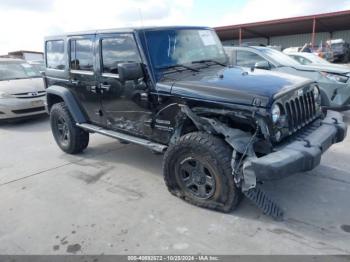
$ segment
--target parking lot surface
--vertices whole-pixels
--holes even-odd
[[[96,135],[91,135],[89,148],[82,154],[73,156],[63,153],[56,145],[51,134],[47,117],[25,122],[0,125],[0,208],[0,253],[5,254],[183,254],[350,254],[350,135],[344,143],[335,145],[325,154],[320,166],[310,172],[289,177],[263,186],[285,211],[285,221],[278,222],[266,216],[245,198],[237,210],[230,214],[224,214],[192,206],[169,194],[163,182],[161,166],[163,156],[155,155],[146,149],[133,145],[123,145],[112,139]],[[345,117],[350,124],[350,112]]]

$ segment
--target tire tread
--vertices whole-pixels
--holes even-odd
[[[67,106],[64,102],[60,102],[53,105],[51,109],[50,114],[51,128],[54,129],[52,117],[55,117],[56,113],[58,115],[63,115],[69,127],[71,136],[71,141],[70,145],[66,148],[61,146],[54,135],[56,141],[60,148],[65,152],[71,154],[76,154],[80,153],[85,149],[86,149],[89,143],[89,133],[80,128],[75,125],[75,122]]]
[[[165,154],[163,163],[164,181],[170,193],[194,205],[227,213],[235,209],[238,205],[242,197],[241,191],[236,186],[232,174],[231,160],[232,150],[226,142],[219,138],[204,132],[192,132],[180,137],[176,144],[170,146]],[[187,196],[180,190],[175,181],[173,168],[171,167],[172,163],[172,158],[185,147],[200,147],[203,151],[206,150],[205,156],[207,157],[217,165],[221,166],[223,172],[222,177],[223,183],[221,184],[222,192],[222,200],[221,202],[206,200],[208,201],[198,201],[198,200]]]

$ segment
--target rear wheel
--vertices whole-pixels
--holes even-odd
[[[52,132],[56,142],[61,149],[65,152],[71,154],[76,154],[81,152],[88,146],[89,140],[89,133],[80,128],[75,125],[75,122],[70,113],[66,105],[62,102],[53,105],[50,112],[50,121]]]
[[[175,195],[189,202],[198,206],[213,209],[224,212],[230,212],[237,206],[241,198],[241,191],[236,186],[233,178],[231,165],[232,149],[221,139],[203,132],[195,132],[187,134],[180,138],[178,142],[170,147],[165,154],[163,168],[165,182],[170,192]]]

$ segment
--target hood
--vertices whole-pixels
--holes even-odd
[[[28,93],[30,92],[45,91],[43,79],[41,78],[29,78],[27,79],[20,79],[8,80],[0,81],[0,90],[1,92],[5,92],[9,94]]]
[[[339,65],[335,65],[329,64],[331,65],[321,64],[311,64],[307,65],[301,65],[296,68],[296,69],[300,70],[309,71],[323,71],[331,73],[341,74],[345,75],[349,73],[350,73],[350,67]]]
[[[181,72],[177,74],[178,77],[174,81],[170,92],[175,95],[202,100],[206,100],[224,103],[235,103],[245,105],[252,105],[255,98],[259,98],[261,102],[260,106],[264,107],[269,106],[277,95],[294,90],[299,87],[311,84],[313,82],[305,78],[295,76],[283,73],[257,69],[251,72],[251,69],[238,67],[221,69],[202,70],[198,73],[194,74],[190,73],[183,76]]]

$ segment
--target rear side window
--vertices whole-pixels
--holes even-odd
[[[238,50],[237,53],[236,64],[240,66],[247,67],[254,67],[256,63],[261,61],[265,61],[265,59],[258,55],[252,52],[246,51],[242,51]]]
[[[64,51],[64,41],[62,40],[54,40],[52,41],[47,41],[46,44],[46,64],[47,68],[53,69],[64,70],[65,68]]]
[[[75,70],[92,71],[93,71],[93,44],[92,40],[88,39],[80,39],[78,40],[71,40],[70,49],[71,47],[71,55],[70,59],[71,69]]]
[[[102,57],[103,73],[107,73],[118,74],[118,63],[135,62],[141,62],[140,56],[138,51],[137,46],[133,37],[133,35],[129,34],[120,34],[122,35],[111,38],[106,38],[101,40],[102,52]]]

